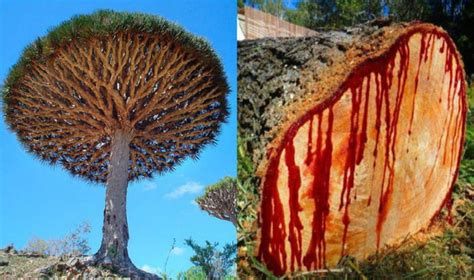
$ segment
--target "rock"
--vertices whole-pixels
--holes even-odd
[[[96,268],[92,267],[90,267],[90,276],[96,278],[94,277],[98,277],[101,276],[101,272]]]
[[[32,258],[46,257],[45,256],[43,253],[36,252],[20,252],[19,255],[22,256]]]
[[[35,270],[34,269],[34,273],[43,274],[49,275],[52,269],[52,267],[48,265],[48,266],[41,267]]]
[[[81,264],[79,259],[75,257],[73,257],[69,259],[66,263],[67,266],[71,267],[80,266]]]
[[[86,256],[82,257],[82,262],[86,264],[91,263],[93,263],[95,259],[96,258],[92,255],[90,256]]]
[[[59,261],[65,262],[69,260],[70,258],[70,256],[66,255],[62,255],[59,257]]]
[[[5,256],[0,256],[0,266],[8,266],[9,262],[8,258],[4,257]]]
[[[4,249],[1,249],[6,253],[16,253],[16,249],[15,251],[14,246],[13,244],[11,244],[7,245]]]
[[[54,271],[63,272],[61,271],[66,271],[68,267],[67,266],[65,263],[58,262],[60,263],[56,263],[54,266]]]

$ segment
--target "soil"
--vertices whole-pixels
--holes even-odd
[[[58,257],[41,254],[22,252],[18,252],[10,246],[0,251],[0,278],[5,280],[14,279],[99,279],[127,279],[114,272],[106,267],[94,267],[84,265],[83,261],[84,257],[78,257],[66,256]]]

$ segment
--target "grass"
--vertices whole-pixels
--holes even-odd
[[[9,262],[8,266],[4,266],[0,267],[0,276],[8,279],[7,277],[12,277],[9,279],[14,279],[16,277],[28,275],[30,277],[39,277],[39,273],[34,273],[35,270],[46,266],[51,265],[59,261],[59,258],[55,257],[40,257],[32,258],[24,256],[16,255],[9,256],[1,251],[0,253],[0,257],[8,260]]]
[[[422,240],[417,235],[408,237],[396,247],[391,247],[365,260],[357,260],[349,256],[341,260],[340,264],[333,270],[320,273],[307,273],[295,275],[294,279],[432,279],[473,279],[474,262],[474,136],[474,84],[468,90],[470,109],[468,116],[464,154],[460,167],[459,177],[452,194],[453,204],[450,214],[445,208],[438,217]],[[253,257],[256,228],[255,223],[259,199],[258,182],[252,162],[245,149],[245,143],[253,139],[240,138],[238,142],[238,186],[239,190],[238,199],[238,274],[243,279],[280,279],[266,269],[265,265],[261,263]],[[451,215],[452,223],[447,222],[446,215]]]

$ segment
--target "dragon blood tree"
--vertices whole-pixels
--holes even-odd
[[[130,261],[127,250],[129,236],[126,215],[126,198],[128,182],[141,178],[150,178],[154,172],[162,173],[169,171],[187,157],[196,158],[202,147],[209,143],[213,143],[221,125],[228,115],[226,96],[229,90],[219,59],[205,41],[188,33],[181,28],[160,18],[143,14],[121,13],[109,11],[101,11],[88,15],[77,16],[59,26],[26,48],[19,61],[11,70],[5,84],[3,95],[5,105],[6,121],[27,149],[45,161],[60,164],[73,174],[92,182],[105,183],[106,191],[102,244],[93,259],[97,263],[110,262],[127,273],[136,273],[136,269]]]
[[[205,191],[203,195],[196,199],[196,203],[198,204],[201,209],[207,212],[211,215],[217,218],[231,222],[237,227],[237,211],[236,204],[237,194],[236,196],[237,188],[237,182],[236,178],[230,177],[225,177],[215,184],[208,186]]]
[[[260,179],[261,197],[255,237],[255,256],[277,275],[287,275],[300,271],[309,271],[335,266],[342,256],[349,255],[362,259],[388,245],[393,245],[401,239],[428,227],[433,218],[450,199],[450,194],[456,179],[463,146],[467,105],[463,64],[454,44],[446,32],[434,25],[422,23],[392,24],[388,21],[380,20],[339,31],[328,31],[306,38],[266,39],[238,42],[238,65],[239,117],[240,135],[252,139],[247,145],[258,168],[257,175]]]

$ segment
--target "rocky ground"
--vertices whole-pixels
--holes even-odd
[[[74,257],[68,256],[58,257],[48,256],[41,254],[19,251],[15,250],[12,245],[0,250],[0,278],[5,280],[16,279],[104,279],[126,279],[117,274],[105,267],[93,267],[84,265],[84,257]]]

